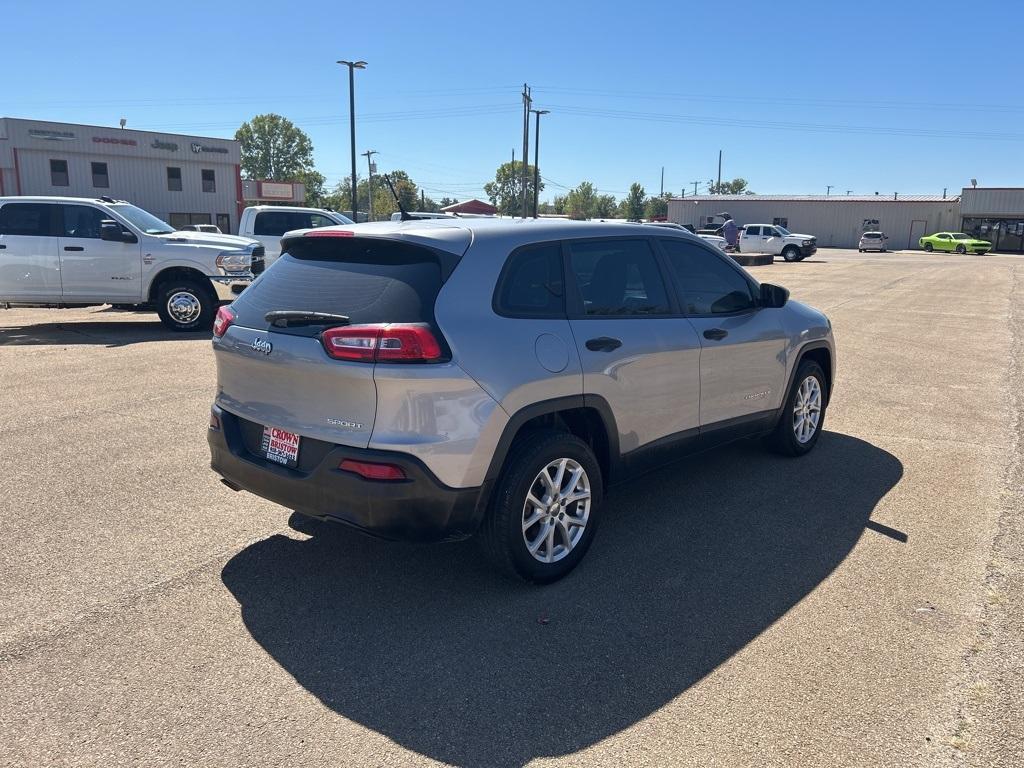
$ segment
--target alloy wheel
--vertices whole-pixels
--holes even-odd
[[[537,474],[528,491],[522,514],[522,534],[529,553],[536,560],[543,563],[552,563],[562,560],[577,546],[583,537],[589,519],[592,499],[590,480],[584,468],[575,460],[568,458],[559,458],[550,462]]]
[[[200,316],[202,312],[202,306],[199,298],[190,292],[184,291],[179,291],[172,294],[167,301],[167,307],[168,313],[175,322],[185,325],[195,322]]]
[[[821,416],[822,404],[822,393],[820,383],[816,376],[808,376],[801,382],[793,408],[793,431],[798,443],[805,444],[810,441],[816,433]]]

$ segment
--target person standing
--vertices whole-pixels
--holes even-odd
[[[727,242],[727,245],[735,249],[738,247],[738,241],[739,229],[728,212],[724,212],[719,215],[726,220],[722,227],[722,232]]]

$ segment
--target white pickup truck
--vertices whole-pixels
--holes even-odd
[[[256,239],[264,246],[266,266],[270,266],[280,255],[280,239],[288,231],[354,223],[350,219],[336,212],[321,209],[280,206],[261,205],[248,207],[243,210],[239,227],[239,235]]]
[[[792,233],[780,225],[748,224],[743,227],[739,240],[739,252],[749,254],[758,253],[780,255],[788,262],[800,261],[816,252],[816,237],[808,235]]]
[[[165,326],[178,331],[204,330],[211,327],[219,303],[232,300],[264,269],[263,248],[257,241],[228,235],[177,231],[155,216],[124,201],[105,198],[37,197],[0,197],[0,306],[76,307],[109,304],[155,308]]]

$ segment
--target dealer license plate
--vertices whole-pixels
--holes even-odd
[[[261,445],[261,449],[268,460],[290,467],[296,467],[300,441],[300,436],[282,429],[265,425]]]

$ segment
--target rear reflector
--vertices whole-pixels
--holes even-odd
[[[222,306],[218,309],[213,326],[213,335],[218,338],[222,337],[226,331],[234,321],[236,317],[235,312],[227,306]]]
[[[442,356],[440,345],[429,327],[423,324],[376,324],[345,326],[328,329],[321,334],[322,343],[328,355],[335,359],[368,362],[429,362],[439,360]]]
[[[348,230],[334,230],[326,229],[324,230],[316,230],[308,232],[303,236],[307,237],[354,237],[355,233]]]
[[[397,465],[382,463],[363,462],[345,458],[339,465],[339,469],[357,474],[367,479],[382,481],[392,481],[405,480],[407,477],[403,469]]]

